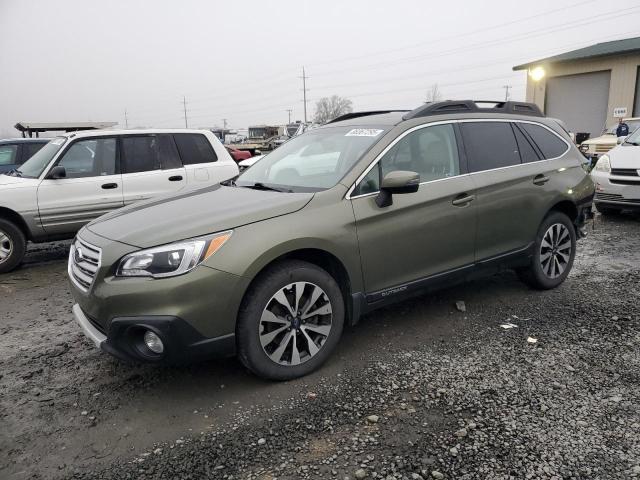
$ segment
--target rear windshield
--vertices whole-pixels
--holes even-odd
[[[318,191],[334,187],[341,179],[375,143],[381,139],[385,131],[382,127],[374,128],[334,127],[316,129],[291,139],[275,150],[242,174],[235,183],[239,186],[252,186],[257,183],[287,191]]]

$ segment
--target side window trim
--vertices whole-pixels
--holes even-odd
[[[454,125],[459,121],[453,120],[446,120],[444,121],[432,122],[418,125],[410,128],[397,137],[379,153],[371,163],[355,181],[346,193],[345,198],[349,200],[378,194],[379,191],[353,195],[357,188],[363,180],[374,167],[379,165],[380,160],[398,143],[407,136],[416,131],[426,128],[439,125],[452,125],[454,132],[458,154],[459,166],[460,174],[455,177],[447,177],[430,181],[420,182],[420,185],[451,179],[467,174],[466,155],[461,151],[459,130],[457,125]],[[379,183],[382,181],[380,173],[379,174]],[[378,168],[379,173],[382,170]]]

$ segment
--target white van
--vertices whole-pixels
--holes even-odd
[[[20,263],[24,255],[27,241],[40,242],[70,238],[86,223],[112,210],[162,194],[169,194],[186,188],[215,184],[238,175],[238,166],[213,133],[205,130],[111,130],[68,133],[53,139],[19,168],[0,176],[0,273],[9,272]]]

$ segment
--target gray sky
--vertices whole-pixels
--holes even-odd
[[[306,66],[310,118],[317,98],[334,94],[351,98],[356,110],[387,108],[413,108],[422,103],[431,85],[437,83],[444,98],[504,99],[504,85],[511,85],[513,99],[524,99],[525,72],[512,72],[513,65],[603,41],[640,35],[640,3],[636,0],[619,0],[614,3],[595,0],[477,1],[437,2],[429,0],[281,0],[277,1],[131,0],[0,0],[0,137],[17,135],[12,126],[18,121],[117,121],[124,126],[124,110],[128,112],[129,126],[184,127],[182,96],[186,96],[189,127],[220,126],[224,117],[233,129],[261,123],[284,124],[287,120],[287,109],[293,109],[292,119],[303,119],[301,67]]]

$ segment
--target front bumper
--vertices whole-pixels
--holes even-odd
[[[599,205],[627,209],[640,209],[640,176],[636,182],[636,177],[613,176],[609,173],[592,171],[591,175],[593,180],[596,185],[596,192],[594,200],[596,207]]]
[[[126,361],[165,364],[183,364],[205,359],[231,356],[235,354],[235,334],[230,334],[214,338],[207,338],[203,336],[185,321],[177,317],[163,316],[129,317],[115,318],[110,322],[108,331],[104,331],[99,324],[84,313],[77,303],[73,308],[73,316],[85,334],[97,347],[113,356]],[[146,330],[154,332],[162,341],[164,348],[163,354],[156,354],[152,352],[144,345],[143,336]]]

